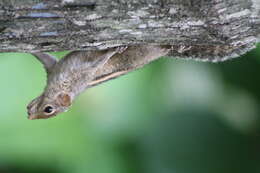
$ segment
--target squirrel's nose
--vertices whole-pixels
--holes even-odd
[[[30,104],[28,104],[26,108],[27,108],[28,111],[32,106],[31,104]]]
[[[34,117],[32,113],[28,108],[27,112],[29,121],[30,120],[31,120],[35,119],[35,115]]]
[[[30,107],[27,106],[27,113],[29,117],[32,113]]]

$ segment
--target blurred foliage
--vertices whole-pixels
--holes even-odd
[[[1,78],[0,93],[2,97],[0,105],[0,173],[28,173],[33,172],[66,173],[83,173],[87,172],[96,173],[214,173],[246,172],[260,173],[260,155],[259,151],[260,141],[259,135],[260,101],[260,79],[258,75],[260,71],[260,47],[239,58],[221,63],[206,63],[166,58],[156,61],[142,69],[88,90],[77,99],[69,111],[52,119],[31,121],[27,120],[26,105],[43,91],[46,79],[46,75],[42,66],[32,55],[17,53],[0,53],[0,70]],[[61,57],[66,53],[62,52],[54,55]]]

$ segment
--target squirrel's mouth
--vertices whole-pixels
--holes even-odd
[[[54,114],[50,115],[28,115],[28,119],[30,120],[41,119],[47,119],[55,116],[58,114]]]

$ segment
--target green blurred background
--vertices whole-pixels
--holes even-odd
[[[0,173],[28,173],[32,172],[45,173],[149,173],[256,173],[260,173],[260,76],[260,47],[239,58],[217,64],[165,58],[152,63],[144,68],[119,78],[90,89],[78,97],[69,111],[51,119],[31,121],[27,119],[26,106],[30,101],[41,93],[45,85],[46,75],[42,66],[34,57],[28,54],[8,53],[0,54],[0,72],[1,76],[0,89]],[[56,53],[61,58],[65,53]]]

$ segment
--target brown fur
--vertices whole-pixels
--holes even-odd
[[[154,60],[158,59],[159,57],[167,55],[170,50],[169,47],[150,45],[144,46],[133,46],[121,48],[115,48],[99,51],[75,51],[67,55],[59,61],[50,56],[46,59],[47,54],[34,54],[44,65],[48,74],[47,85],[42,95],[33,100],[28,106],[28,119],[44,119],[52,117],[67,110],[76,96],[82,92],[87,88],[94,86],[103,82],[120,76],[134,70],[138,69]]]

